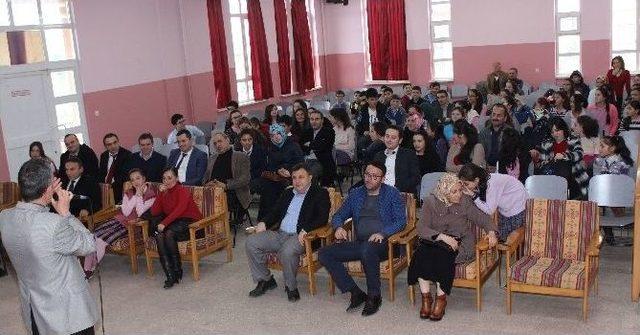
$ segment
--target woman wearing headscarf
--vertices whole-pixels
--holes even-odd
[[[290,176],[290,170],[294,165],[304,161],[304,155],[299,145],[294,141],[288,137],[284,127],[278,124],[272,124],[269,129],[271,143],[268,147],[267,156],[267,166],[260,178],[260,203],[258,215],[258,221],[268,214],[269,209],[274,205],[280,194],[288,184]]]
[[[473,260],[475,256],[475,228],[470,222],[481,227],[488,232],[489,243],[491,247],[497,243],[496,228],[492,225],[490,217],[475,206],[471,198],[463,194],[461,182],[455,174],[446,173],[440,180],[433,193],[426,198],[422,208],[423,212],[418,226],[419,244],[413,255],[408,272],[408,285],[419,284],[422,297],[422,306],[420,312],[420,318],[440,321],[444,315],[447,302],[445,297],[450,294],[455,274],[455,264],[467,262]],[[432,283],[436,283],[437,293],[434,307],[430,287]]]

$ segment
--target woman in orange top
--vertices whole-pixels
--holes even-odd
[[[171,288],[174,284],[178,283],[182,277],[182,269],[179,251],[177,242],[189,239],[189,224],[196,221],[200,220],[203,216],[195,203],[191,194],[188,189],[183,186],[178,182],[176,169],[172,167],[164,169],[162,176],[162,184],[160,187],[151,211],[153,218],[149,221],[153,232],[154,232],[161,264],[167,278],[164,284],[165,289]]]

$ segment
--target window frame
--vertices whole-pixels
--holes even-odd
[[[579,7],[577,11],[559,12],[559,2],[564,0],[555,0],[555,6],[554,10],[555,14],[555,29],[556,33],[555,40],[555,78],[564,78],[569,77],[574,70],[582,71],[582,58],[581,19],[581,12],[582,8],[579,0],[578,1]],[[578,52],[568,52],[560,53],[560,39],[565,36],[577,36],[579,41],[578,46]],[[563,73],[560,71],[561,65],[560,65],[562,57],[577,57],[578,59],[578,67],[573,69],[568,73]],[[576,18],[577,22],[577,26],[575,30],[562,31],[560,23],[563,18]]]
[[[636,8],[635,12],[635,16],[633,21],[635,25],[635,49],[614,49],[613,42],[613,33],[615,30],[613,17],[614,9],[614,2],[615,0],[611,0],[611,31],[610,56],[610,60],[617,56],[621,56],[624,54],[628,54],[633,53],[635,56],[636,65],[635,69],[629,71],[631,72],[629,73],[636,74],[640,73],[640,50],[639,45],[640,41],[640,37],[639,33],[640,29],[640,4],[638,0],[634,0]]]
[[[452,29],[451,8],[451,0],[430,0],[428,9],[429,27],[431,41],[430,46],[431,46],[430,53],[430,61],[431,81],[445,82],[454,82],[455,72],[453,53]],[[446,5],[445,4],[449,6],[450,15],[448,20],[441,20],[435,21],[433,20],[434,6],[437,5]],[[435,44],[447,43],[451,43],[451,58],[435,58]],[[436,63],[443,63],[446,62],[451,62],[451,72],[450,77],[436,77]],[[435,27],[446,26],[448,27],[448,37],[436,37]]]
[[[249,34],[248,11],[244,13],[242,11],[242,4],[244,1],[244,8],[247,9],[247,0],[227,0],[227,5],[229,9],[229,23],[230,41],[231,47],[234,72],[236,98],[240,106],[248,105],[256,102],[253,87],[253,81],[251,71],[251,63],[250,42],[248,39]],[[240,65],[244,68],[245,74],[245,78],[238,78],[238,64],[236,63],[235,50],[236,39],[240,40],[243,55],[244,56],[245,63]],[[235,37],[231,22],[234,18],[238,18],[240,22],[241,35],[239,39]],[[248,98],[245,100],[240,100],[240,85],[246,85]],[[231,8],[231,2],[236,2],[237,6],[240,10],[239,13],[232,13]],[[244,23],[246,19],[247,24]]]

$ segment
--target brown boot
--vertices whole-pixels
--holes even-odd
[[[429,293],[422,293],[422,306],[420,312],[420,318],[423,319],[429,319],[429,318],[431,314],[433,302],[433,298],[431,294]]]
[[[446,305],[447,305],[446,294],[444,294],[436,297],[435,301],[435,305],[430,315],[430,319],[433,321],[440,321],[443,317],[445,313]]]

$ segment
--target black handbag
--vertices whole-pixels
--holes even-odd
[[[452,253],[456,253],[459,251],[453,249],[450,245],[445,242],[441,240],[424,239],[422,237],[419,242],[427,246],[440,248]],[[460,239],[456,237],[453,237],[458,241],[460,241]]]

